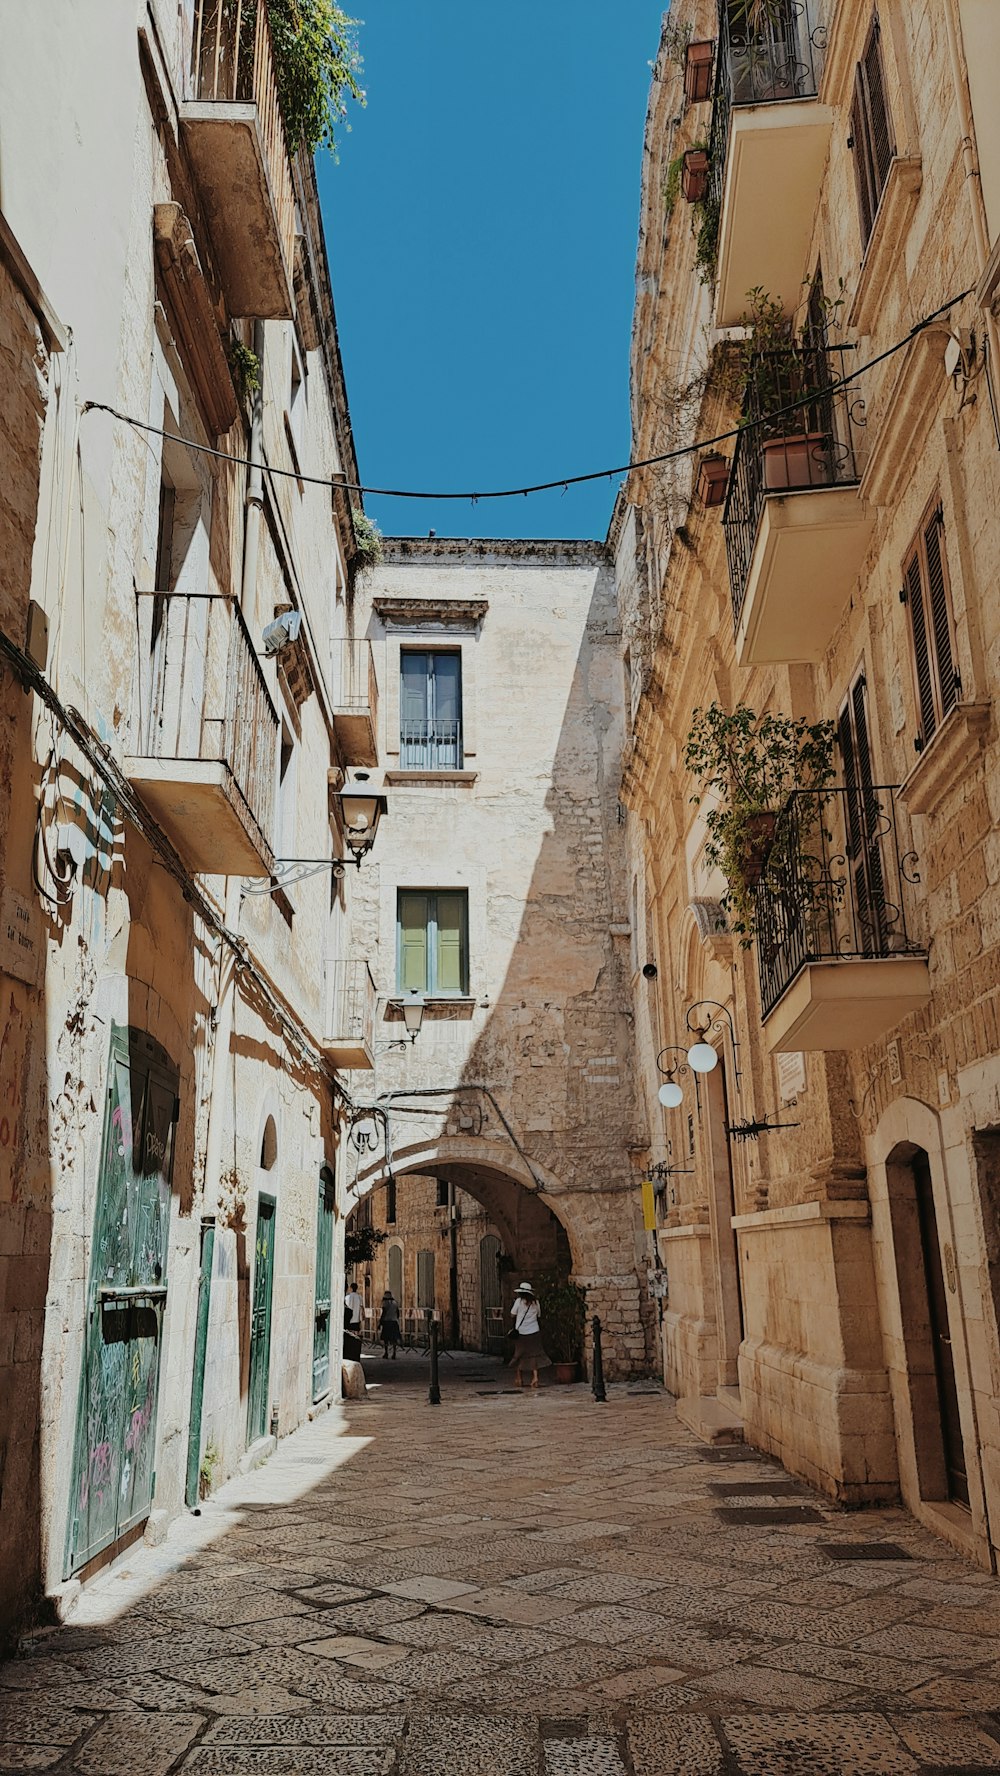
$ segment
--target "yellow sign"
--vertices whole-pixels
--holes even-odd
[[[641,1185],[641,1189],[643,1216],[643,1223],[645,1231],[654,1231],[656,1227],[656,1213],[654,1189],[651,1179],[644,1179]]]

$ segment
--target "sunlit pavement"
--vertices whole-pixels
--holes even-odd
[[[0,1769],[157,1776],[176,1771],[342,1776],[735,1776],[740,1773],[865,1776],[1000,1769],[1000,1588],[898,1512],[840,1513],[764,1459],[704,1450],[677,1423],[668,1397],[651,1388],[612,1387],[603,1406],[583,1386],[511,1393],[511,1375],[485,1357],[442,1359],[440,1408],[426,1403],[427,1359],[411,1353],[366,1362],[372,1390],[365,1402],[331,1412],[283,1442],[268,1466],[221,1489],[198,1518],[184,1518],[158,1550],[140,1546],[82,1598],[70,1625],[39,1635],[0,1674]]]

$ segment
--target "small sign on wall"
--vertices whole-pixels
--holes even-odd
[[[33,987],[38,985],[41,975],[43,938],[38,910],[33,902],[8,886],[0,899],[0,972],[24,982]]]
[[[805,1057],[803,1052],[789,1052],[775,1055],[779,1099],[782,1105],[795,1103],[800,1093],[805,1091],[807,1082]]]

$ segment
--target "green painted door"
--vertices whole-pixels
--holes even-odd
[[[268,1411],[275,1217],[275,1199],[261,1194],[258,1204],[250,1349],[248,1445],[266,1433]]]
[[[185,1500],[189,1508],[198,1502],[201,1459],[201,1438],[205,1376],[215,1235],[215,1222],[206,1221],[202,1223],[198,1299],[193,1369]]]
[[[334,1178],[329,1168],[324,1166],[320,1171],[316,1250],[315,1309],[313,1361],[313,1401],[320,1399],[329,1390],[331,1331],[331,1305],[334,1216]]]
[[[74,1572],[148,1515],[153,1491],[159,1369],[165,1303],[173,1142],[178,1109],[177,1072],[163,1049],[143,1031],[113,1026],[87,1304],[86,1342],[81,1374],[65,1571]]]

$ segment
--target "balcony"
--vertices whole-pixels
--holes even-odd
[[[189,94],[180,107],[181,132],[192,167],[230,313],[239,317],[290,318],[294,312],[292,289],[295,230],[295,200],[284,128],[279,108],[266,3],[250,6],[243,0],[195,0]]]
[[[374,1068],[375,1038],[376,988],[366,960],[332,960],[327,962],[324,1031],[321,1044],[328,1059],[340,1070],[369,1069]]]
[[[863,562],[871,534],[872,519],[859,497],[859,434],[864,426],[864,405],[856,385],[837,389],[847,350],[801,345],[763,356],[749,386],[744,405],[746,428],[737,439],[723,515],[736,634],[736,655],[740,666],[819,661],[825,654]],[[796,411],[770,419],[777,410],[805,400]]]
[[[810,237],[832,129],[833,111],[816,100],[826,31],[820,21],[819,0],[779,0],[763,25],[749,24],[743,0],[720,0],[720,29],[716,85],[710,139],[709,209],[718,217],[716,326],[739,325],[750,289],[761,287],[780,300],[788,314],[800,305]]]
[[[373,645],[369,639],[353,640],[346,639],[335,643],[332,660],[332,694],[334,726],[343,764],[348,767],[377,765],[378,761],[378,688]]]
[[[460,771],[463,767],[463,747],[460,721],[426,720],[401,724],[399,768],[403,770],[431,772],[436,771]]]
[[[125,760],[125,773],[191,870],[204,874],[261,877],[270,875],[274,859],[270,847],[279,721],[241,612],[234,600],[215,594],[139,593],[137,604],[139,659],[136,692],[136,751]]]
[[[912,934],[912,898],[919,879],[916,856],[900,833],[894,787],[866,785],[794,792],[780,814],[765,871],[753,893],[755,933],[765,1037],[770,1052],[856,1049],[869,1045],[929,1001],[930,985],[926,956]]]

